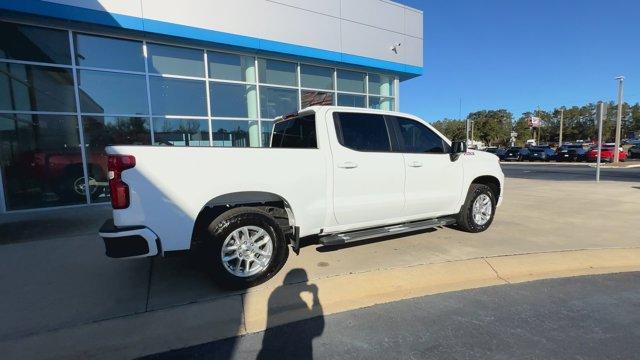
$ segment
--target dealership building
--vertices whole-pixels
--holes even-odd
[[[135,144],[161,146],[266,147],[275,117],[315,104],[333,104],[343,106],[399,110],[401,101],[399,82],[422,74],[423,19],[421,11],[387,0],[198,0],[167,1],[119,0],[0,0],[0,202],[0,213],[22,210],[101,203],[108,201],[104,147],[113,144]]]

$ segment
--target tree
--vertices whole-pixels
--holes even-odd
[[[469,120],[473,121],[474,125],[474,138],[479,139],[489,146],[496,145],[505,145],[509,142],[512,125],[513,114],[503,108],[498,110],[484,110],[471,113],[468,116]]]
[[[488,145],[508,145],[511,131],[517,132],[516,145],[523,146],[527,140],[533,138],[533,133],[529,126],[529,119],[532,115],[538,117],[543,121],[540,130],[540,142],[557,143],[559,138],[560,106],[551,111],[539,110],[524,113],[514,122],[511,113],[504,109],[496,110],[483,110],[470,113],[468,118],[474,121],[474,138],[481,140]],[[596,141],[598,131],[595,114],[597,104],[589,103],[585,105],[568,107],[564,109],[563,130],[563,141]],[[640,133],[640,102],[633,105],[623,102],[622,127],[622,138],[628,137],[632,132]],[[435,127],[449,138],[458,140],[466,138],[466,122],[462,120],[443,119],[432,123]],[[607,115],[603,121],[603,142],[614,142],[617,113],[617,104],[609,101]]]
[[[452,140],[462,140],[466,139],[466,122],[463,120],[444,119],[432,123],[433,126],[447,137]]]

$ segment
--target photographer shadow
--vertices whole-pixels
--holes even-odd
[[[289,271],[285,277],[282,285],[278,286],[271,294],[268,301],[268,309],[267,328],[264,333],[261,349],[256,359],[313,359],[313,340],[321,336],[324,330],[325,324],[322,306],[319,300],[318,287],[314,284],[309,284],[308,275],[304,269],[297,268]],[[283,314],[303,320],[287,324]]]

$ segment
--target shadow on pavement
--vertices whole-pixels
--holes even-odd
[[[263,332],[261,344],[258,339],[249,343],[244,342],[245,336],[224,339],[149,356],[143,359],[205,359],[254,358],[263,360],[270,359],[313,359],[313,341],[323,334],[325,326],[325,320],[322,306],[319,299],[318,286],[309,282],[308,275],[304,269],[296,268],[289,271],[284,279],[283,284],[274,289],[268,301],[267,329]],[[283,317],[288,312],[295,312],[297,318],[306,319],[283,325]],[[246,345],[250,348],[248,352],[236,352],[239,343]]]
[[[267,329],[264,333],[261,349],[256,359],[281,359],[285,358],[300,359],[313,359],[313,340],[324,332],[324,323],[323,310],[318,297],[318,287],[314,284],[309,284],[307,274],[304,269],[297,268],[289,271],[285,277],[283,284],[275,289],[270,295],[268,305],[269,312],[267,323]],[[301,318],[307,318],[304,328],[292,331],[287,327],[273,327],[279,323],[276,315],[283,310],[279,305],[284,303],[296,309],[305,309],[306,313]],[[300,290],[293,303],[290,298],[291,293],[284,287],[294,279],[304,279],[303,283],[295,287]],[[301,296],[306,293],[311,295],[311,307]],[[302,289],[298,286],[304,284]]]

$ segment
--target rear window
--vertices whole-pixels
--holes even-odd
[[[336,130],[340,144],[348,148],[359,151],[380,152],[387,152],[391,151],[389,135],[385,119],[382,115],[372,114],[350,113],[335,113],[334,120]]]
[[[308,115],[294,118],[275,123],[273,130],[271,145],[272,148],[317,148],[315,120],[315,114]]]

